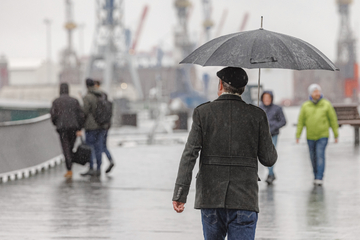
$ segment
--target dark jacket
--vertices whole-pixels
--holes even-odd
[[[84,124],[85,117],[82,108],[81,108],[77,99],[71,97],[67,94],[61,94],[60,97],[54,100],[50,111],[52,123],[56,126],[58,132],[63,131],[67,131],[72,130],[77,131],[82,129]]]
[[[108,129],[110,125],[106,124],[101,126],[97,124],[94,118],[94,113],[95,111],[98,98],[99,97],[103,94],[103,92],[94,88],[95,87],[90,87],[88,90],[87,94],[83,97],[83,104],[84,102],[83,108],[85,115],[85,124],[84,126],[85,130],[107,129]]]
[[[270,132],[272,136],[280,134],[279,133],[279,129],[284,126],[286,125],[286,120],[281,107],[277,105],[276,105],[271,102],[270,106],[266,106],[262,103],[260,106],[265,112],[267,116],[269,122],[270,128]],[[273,99],[273,93],[270,91],[264,91],[261,97],[261,101],[263,99],[263,95],[267,93],[271,95],[272,101]]]
[[[266,114],[260,108],[247,104],[239,96],[224,94],[214,101],[201,105],[194,109],[192,127],[181,159],[174,191],[173,201],[186,202],[192,177],[192,172],[200,150],[199,171],[197,175],[196,187],[195,208],[217,208],[240,209],[258,212],[258,159],[264,166],[271,166],[276,163],[277,153],[272,143]]]

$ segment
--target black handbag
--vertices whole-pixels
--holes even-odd
[[[76,152],[74,152],[73,157],[72,163],[77,163],[81,165],[84,165],[90,161],[91,155],[91,147],[85,143],[82,137],[80,137],[81,141],[81,143],[77,148]]]

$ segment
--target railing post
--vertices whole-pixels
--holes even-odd
[[[355,141],[355,146],[359,146],[359,126],[354,126]]]

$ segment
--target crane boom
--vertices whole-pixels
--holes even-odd
[[[247,21],[249,16],[249,14],[250,13],[246,12],[243,18],[243,20],[239,29],[240,32],[244,30],[246,26]]]
[[[222,30],[228,14],[228,10],[226,9],[224,9],[222,14],[220,22],[217,29],[215,37],[216,35],[216,37],[220,36]]]
[[[143,10],[139,24],[137,29],[133,43],[131,48],[132,52],[135,52],[137,45],[138,42],[141,34],[143,25],[146,17],[147,15],[148,9],[148,5],[146,5]]]

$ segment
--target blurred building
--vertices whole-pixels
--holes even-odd
[[[294,73],[294,102],[298,103],[302,102],[308,98],[307,87],[313,83],[318,83],[322,87],[325,97],[333,102],[341,103],[344,102],[354,102],[358,103],[359,99],[358,95],[359,93],[359,74],[356,51],[356,40],[352,32],[350,24],[350,5],[354,2],[351,0],[337,0],[338,10],[340,18],[340,25],[337,44],[337,55],[336,64],[340,71],[335,73],[327,71],[315,70],[303,71]]]
[[[141,67],[137,69],[144,100],[151,99],[151,90],[158,87],[158,83],[157,81],[161,80],[161,90],[163,98],[170,98],[170,94],[176,90],[177,83],[176,76],[176,67],[170,66],[164,66],[160,68],[147,66],[149,67]],[[124,83],[129,87],[135,88],[132,79],[131,73],[128,68],[124,67],[123,68],[119,68],[114,71],[114,75],[112,81],[114,86],[123,84]],[[93,71],[93,79],[103,80],[103,71]],[[196,74],[195,69],[196,68],[192,67],[190,73],[192,79],[196,79]],[[135,100],[138,99],[137,93],[135,92],[131,99]],[[117,97],[116,94],[112,96]]]
[[[8,62],[5,56],[0,56],[0,89],[4,86],[8,85]]]
[[[343,102],[344,96],[343,91],[343,82],[339,80],[339,75],[337,72],[321,70],[306,70],[304,71],[294,71],[294,98],[293,100],[294,104],[302,104],[304,101],[309,99],[308,87],[315,82],[321,86],[324,97],[332,102]]]
[[[45,62],[40,59],[10,59],[9,64],[9,75],[8,84],[12,86],[31,85],[53,85],[58,83],[59,67],[58,65],[52,62]]]

